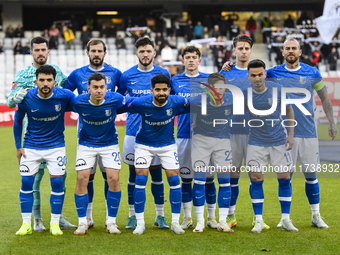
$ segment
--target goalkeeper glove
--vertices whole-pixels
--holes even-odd
[[[29,89],[27,88],[23,90],[20,90],[17,92],[16,93],[12,99],[16,104],[21,103],[27,94],[27,92]]]

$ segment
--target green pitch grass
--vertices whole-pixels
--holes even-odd
[[[311,213],[304,189],[304,180],[297,175],[292,181],[293,191],[293,199],[291,211],[291,217],[295,226],[300,230],[296,233],[285,232],[275,227],[280,219],[280,205],[277,197],[278,187],[276,178],[267,178],[264,184],[265,192],[264,215],[265,222],[272,228],[260,234],[251,233],[252,207],[248,191],[249,181],[246,177],[240,179],[240,193],[237,208],[237,215],[238,223],[234,233],[220,233],[213,229],[206,228],[203,234],[194,234],[190,228],[184,235],[176,235],[167,230],[161,230],[154,226],[155,211],[149,183],[147,187],[147,200],[145,213],[146,231],[144,235],[140,236],[133,235],[131,230],[125,230],[128,214],[127,193],[126,189],[128,176],[128,168],[124,163],[120,175],[122,194],[119,212],[117,218],[117,223],[123,233],[119,235],[109,235],[105,230],[105,210],[104,187],[102,175],[98,173],[94,182],[95,190],[93,215],[96,228],[89,230],[86,236],[75,236],[72,230],[64,230],[63,236],[51,236],[49,232],[39,233],[34,232],[28,236],[16,236],[15,232],[20,228],[22,222],[21,218],[19,200],[20,176],[12,132],[12,128],[2,128],[0,130],[1,145],[0,150],[1,179],[0,190],[0,254],[157,254],[251,254],[259,254],[267,251],[273,254],[340,254],[339,238],[340,234],[339,213],[340,209],[338,192],[340,183],[339,178],[319,178],[321,189],[321,213],[330,228],[325,230],[310,227]],[[76,173],[74,169],[76,153],[76,127],[67,127],[65,132],[68,161],[67,192],[65,198],[63,213],[74,224],[78,223],[74,200],[74,192],[76,181]],[[50,218],[49,198],[51,189],[47,170],[41,184],[42,196],[42,216],[48,231]],[[165,215],[170,226],[171,220],[171,213],[168,198],[169,187],[164,176],[165,190]],[[121,148],[126,127],[118,127]],[[327,131],[327,127],[320,127],[319,132]]]

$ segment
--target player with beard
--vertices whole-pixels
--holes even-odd
[[[292,151],[293,165],[296,165],[298,155],[300,162],[300,168],[305,176],[305,190],[312,212],[312,216],[311,225],[318,228],[328,228],[328,226],[323,220],[319,213],[320,195],[320,187],[316,176],[316,172],[320,163],[319,154],[319,147],[315,121],[314,118],[313,92],[316,91],[322,102],[323,109],[330,124],[328,129],[330,138],[334,139],[337,133],[337,129],[334,121],[332,104],[328,96],[328,92],[322,80],[321,75],[317,69],[308,65],[298,62],[302,52],[298,41],[293,38],[289,38],[284,43],[283,49],[282,53],[285,59],[286,63],[279,66],[274,67],[267,70],[267,78],[272,78],[276,82],[285,87],[297,88],[304,88],[308,90],[311,96],[310,100],[303,105],[311,115],[306,116],[296,105],[292,105],[298,123],[295,128],[294,139],[294,145]],[[305,98],[304,93],[290,93],[290,99],[301,99]],[[282,227],[282,218],[278,226]]]
[[[164,74],[170,78],[169,72],[165,69],[153,64],[153,60],[155,56],[154,42],[147,37],[142,37],[137,40],[135,44],[136,52],[136,56],[138,57],[139,63],[123,73],[121,78],[119,91],[129,95],[131,97],[143,97],[151,94],[151,78],[159,74]],[[123,154],[123,162],[129,165],[128,195],[129,213],[129,220],[126,229],[135,229],[137,223],[135,214],[134,197],[136,174],[134,165],[135,163],[135,142],[137,131],[139,130],[141,122],[141,116],[137,113],[131,115],[129,112],[126,123],[126,133],[124,141]],[[154,197],[156,212],[156,218],[155,223],[159,228],[168,229],[169,227],[165,221],[164,212],[164,186],[162,178],[162,168],[158,158],[156,155],[151,163],[150,171],[151,177],[151,190]]]
[[[101,39],[94,38],[87,43],[87,49],[86,53],[89,59],[89,65],[84,66],[73,71],[68,78],[63,88],[73,91],[77,89],[79,95],[88,93],[88,77],[95,72],[99,72],[105,75],[106,79],[107,91],[115,92],[117,86],[118,89],[119,82],[121,75],[121,71],[103,62],[107,53],[105,44]],[[98,156],[91,171],[91,173],[87,188],[88,190],[89,202],[87,210],[87,223],[89,228],[94,228],[94,223],[92,215],[93,201],[94,192],[93,183],[94,178],[96,171],[97,161],[105,181],[105,187],[104,191],[105,199],[107,198],[108,186],[106,174],[105,169],[103,166],[100,155]],[[82,125],[81,119],[79,119],[78,127],[78,131],[81,129]]]
[[[38,88],[33,88],[27,93],[27,97],[19,104],[15,113],[13,129],[18,161],[20,165],[21,185],[19,196],[23,223],[15,235],[23,235],[32,234],[31,221],[31,217],[33,206],[33,188],[35,176],[39,170],[40,162],[45,159],[50,175],[51,191],[50,201],[51,207],[51,212],[50,231],[52,235],[62,235],[63,233],[60,229],[60,219],[64,200],[63,179],[66,168],[66,157],[64,133],[65,128],[64,121],[64,114],[70,101],[76,96],[70,91],[55,87],[56,70],[51,65],[42,65],[36,71],[36,78],[35,83]],[[22,121],[26,115],[28,120],[23,145],[22,144]]]
[[[39,36],[32,38],[31,43],[31,48],[30,53],[33,58],[33,64],[18,72],[15,76],[13,83],[11,92],[7,100],[7,104],[9,108],[14,108],[16,104],[21,103],[23,99],[26,95],[28,89],[36,88],[36,84],[34,82],[36,79],[36,70],[41,66],[46,64],[50,52],[48,49],[48,41],[44,38]],[[45,171],[46,165],[43,161],[39,168],[34,180],[33,190],[34,198],[33,208],[34,224],[34,230],[39,232],[46,231],[41,215],[41,211],[40,209],[41,205],[40,198],[40,184]],[[55,77],[57,87],[63,87],[64,84],[67,78],[68,77],[64,75],[59,67],[55,65],[50,65],[55,68],[56,72],[56,79]],[[68,229],[76,228],[76,226],[68,222],[67,218],[61,216],[59,224],[61,228]],[[66,192],[65,180],[66,180],[67,173],[65,170],[64,181],[64,192]],[[25,118],[25,128],[27,124],[27,118]]]
[[[136,176],[135,180],[134,201],[137,223],[136,227],[132,234],[143,234],[145,230],[144,211],[146,198],[145,187],[147,183],[149,168],[154,157],[158,157],[165,171],[170,188],[169,199],[171,206],[172,215],[171,232],[178,234],[185,234],[179,223],[181,207],[181,188],[178,174],[179,168],[177,149],[175,142],[174,131],[174,121],[175,117],[180,111],[188,106],[188,100],[180,96],[170,95],[170,78],[162,74],[154,76],[151,80],[152,86],[151,90],[152,94],[147,96],[134,99],[128,107],[132,110],[139,113],[141,118],[140,127],[137,133],[135,141],[135,161],[134,161]]]

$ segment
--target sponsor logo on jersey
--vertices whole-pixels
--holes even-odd
[[[21,164],[20,167],[20,173],[29,173],[30,172],[29,167],[23,164]]]
[[[143,157],[138,157],[136,160],[135,165],[137,166],[142,165],[140,166],[145,165],[147,164],[147,163],[146,159]]]
[[[273,102],[272,98],[268,98],[268,104],[271,105],[272,105],[272,100]]]
[[[105,115],[107,116],[111,116],[112,112],[111,109],[105,109]]]
[[[58,112],[61,110],[61,104],[57,104],[59,105],[55,105],[55,109],[57,113]]]
[[[106,84],[110,84],[111,82],[111,77],[109,76],[105,76],[106,78]]]
[[[306,82],[306,77],[300,77],[299,81],[301,85],[302,84],[305,84]]]
[[[206,165],[202,160],[198,160],[194,163],[194,167],[195,171],[200,171],[200,172],[204,171],[204,169]]]
[[[76,162],[76,167],[85,166],[87,165],[86,161],[83,159],[78,159]]]
[[[167,116],[171,116],[173,113],[173,112],[172,108],[170,108],[166,110],[166,112]]]
[[[12,89],[16,88],[17,85],[16,82],[13,82],[12,85]]]

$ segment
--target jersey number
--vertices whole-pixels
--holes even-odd
[[[59,156],[57,159],[58,163],[58,166],[65,166],[66,164],[66,156],[62,157],[63,156]]]
[[[114,161],[116,162],[120,161],[120,152],[113,152],[112,155],[114,157]]]
[[[226,158],[225,161],[230,161],[231,159],[232,151],[225,151]]]

